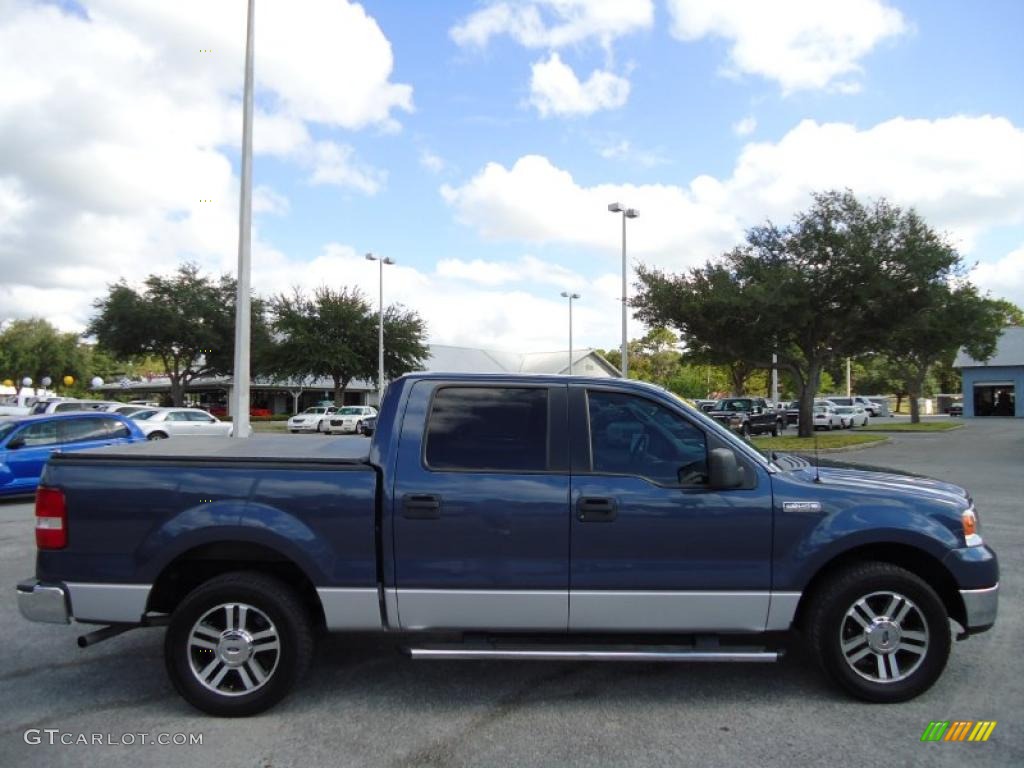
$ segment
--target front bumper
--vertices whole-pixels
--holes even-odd
[[[964,604],[966,621],[965,631],[972,634],[982,632],[992,627],[997,617],[999,585],[998,583],[989,588],[960,590],[960,594]]]
[[[21,582],[17,585],[17,597],[19,610],[26,619],[37,622],[69,624],[71,617],[67,591],[63,586],[49,585],[42,584],[33,579]]]

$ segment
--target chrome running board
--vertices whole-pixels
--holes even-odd
[[[549,661],[615,661],[638,662],[776,662],[781,654],[777,651],[751,650],[718,650],[712,651],[683,648],[676,649],[664,648],[645,650],[637,648],[621,649],[610,648],[601,650],[596,649],[550,648],[477,648],[452,646],[448,647],[425,647],[404,649],[415,660],[526,660]]]

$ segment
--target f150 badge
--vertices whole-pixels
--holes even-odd
[[[822,508],[820,502],[814,501],[783,501],[783,512],[820,512]]]

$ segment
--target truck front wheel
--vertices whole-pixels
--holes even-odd
[[[853,696],[867,701],[889,703],[911,699],[929,689],[942,673],[949,657],[951,642],[948,614],[942,600],[928,584],[911,572],[889,563],[867,562],[846,568],[830,577],[813,596],[806,618],[809,643],[824,671]]]
[[[314,646],[312,622],[298,595],[280,580],[259,572],[233,572],[216,577],[194,589],[174,611],[166,634],[164,652],[167,671],[176,689],[190,704],[207,713],[219,716],[247,716],[266,710],[284,697],[309,666]]]

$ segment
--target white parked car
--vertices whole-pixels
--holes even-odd
[[[333,406],[317,406],[307,408],[301,413],[290,417],[287,422],[287,428],[291,433],[306,432],[315,432],[322,433],[327,431],[327,420],[338,410]]]
[[[231,436],[233,426],[231,422],[223,422],[205,411],[195,408],[161,408],[141,411],[130,415],[150,440],[163,439],[174,436]]]
[[[110,406],[124,405],[111,401],[89,400],[81,400],[65,398],[49,398],[44,400],[39,400],[32,406],[31,415],[45,415],[68,412],[105,410]]]
[[[364,419],[377,416],[376,408],[369,406],[343,406],[328,420],[327,429],[328,434],[344,434],[349,433],[358,434]]]
[[[842,429],[844,425],[843,419],[837,411],[837,406],[829,405],[815,405],[813,411],[813,428],[830,430],[835,429]]]
[[[869,416],[866,410],[860,405],[852,405],[850,406],[837,406],[836,409],[842,419],[844,428],[858,427],[865,426],[869,423]]]

